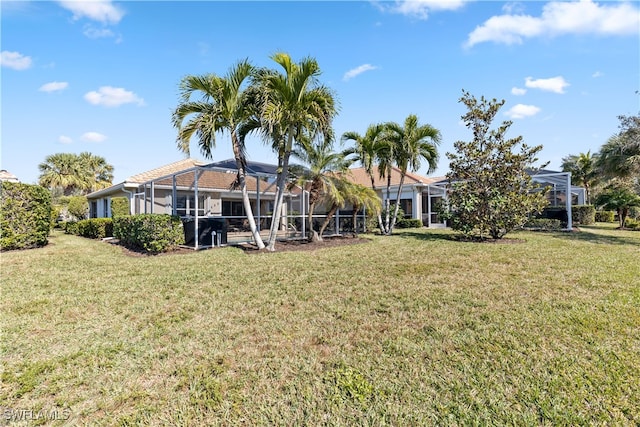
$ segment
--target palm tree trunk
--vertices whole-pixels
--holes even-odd
[[[378,223],[381,233],[384,234],[384,226],[382,220],[382,216],[380,211],[378,211],[377,214]],[[372,189],[377,192],[377,190],[375,184],[375,180],[373,176],[371,174],[370,176]]]
[[[309,232],[308,238],[310,242],[314,242],[321,241],[322,239],[320,235],[314,230],[313,225],[313,215],[315,208],[316,203],[315,201],[309,204],[309,210],[308,215],[309,213],[308,222],[308,234]]]
[[[277,234],[280,224],[285,184],[288,173],[289,159],[291,152],[293,140],[293,129],[290,128],[288,134],[288,140],[284,151],[281,165],[282,167],[278,174],[277,181],[276,198],[275,203],[267,246],[267,251],[275,251],[275,245]]]
[[[321,239],[324,232],[331,220],[338,208],[338,205],[333,204],[331,208],[327,214],[326,218],[321,227],[318,233],[320,238]]]
[[[385,219],[383,231],[383,235],[389,235],[391,231],[390,222],[390,196],[391,176],[391,172],[389,168],[387,171],[387,185],[386,189],[385,212]]]
[[[401,172],[401,176],[397,194],[395,207],[394,212],[391,223],[390,222],[389,229],[389,233],[387,234],[391,235],[392,232],[397,220],[397,216],[399,211],[399,205],[404,181],[405,177],[405,172]]]
[[[246,176],[245,161],[237,141],[237,137],[234,132],[232,135],[232,141],[234,154],[238,171],[238,178],[241,188],[243,204],[245,212],[250,228],[252,236],[259,250],[266,248],[257,228],[250,201],[246,184]],[[257,191],[260,191],[259,184],[258,185]]]
[[[352,217],[353,231],[355,236],[359,235],[358,234],[357,221],[357,214],[359,210],[360,209],[355,206],[357,205],[354,205],[352,212]],[[364,220],[364,221],[366,225],[366,217]]]

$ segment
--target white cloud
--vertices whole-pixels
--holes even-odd
[[[89,92],[84,95],[85,100],[94,105],[100,105],[108,107],[114,107],[130,103],[134,103],[140,106],[144,106],[144,100],[131,91],[128,91],[123,88],[117,88],[109,86],[103,86],[97,91],[93,91]]]
[[[115,37],[117,35],[113,31],[107,28],[96,28],[91,25],[85,25],[83,33],[86,37],[94,39],[101,38]]]
[[[58,138],[58,141],[63,144],[70,144],[73,142],[72,138],[69,137],[64,135],[60,135]]]
[[[464,6],[464,4],[470,0],[396,0],[391,6],[387,6],[386,2],[375,3],[381,10],[413,17],[424,20],[428,19],[429,13],[433,12],[449,10],[456,10]]]
[[[344,74],[343,79],[345,81],[347,81],[367,71],[369,71],[377,69],[379,67],[373,66],[370,64],[364,64],[348,71]]]
[[[529,88],[533,88],[542,90],[561,94],[565,93],[564,89],[571,84],[567,83],[562,76],[552,77],[554,78],[542,79],[537,79],[535,80],[528,76],[525,80],[525,86]]]
[[[596,72],[592,74],[593,79],[594,78],[598,78],[604,76],[604,73],[600,72],[601,71],[596,71]]]
[[[517,104],[505,113],[509,117],[513,119],[520,119],[533,116],[539,113],[542,110],[538,107],[533,105]]]
[[[527,90],[523,88],[514,87],[511,89],[511,93],[514,95],[520,96],[526,94]]]
[[[18,52],[2,51],[0,54],[0,62],[1,66],[11,68],[17,70],[22,70],[30,68],[32,64],[32,60],[29,56],[25,56]]]
[[[85,17],[89,19],[107,24],[116,24],[121,20],[125,12],[116,6],[109,0],[84,0],[80,1],[74,0],[63,0],[58,2],[62,7],[73,12],[73,19],[77,20]]]
[[[106,136],[97,132],[85,132],[81,137],[82,140],[86,142],[90,142],[99,143],[104,141],[108,138]]]
[[[49,93],[66,89],[68,87],[68,83],[66,82],[61,82],[53,81],[55,82],[50,82],[43,85],[39,88],[39,91],[47,92]]]
[[[550,2],[545,5],[540,18],[522,14],[509,14],[494,16],[490,18],[471,32],[468,37],[465,47],[470,47],[479,43],[492,41],[497,43],[512,44],[521,44],[525,38],[544,36],[552,37],[564,34],[628,35],[640,33],[640,10],[628,2],[601,5],[590,0],[583,0],[576,2]]]

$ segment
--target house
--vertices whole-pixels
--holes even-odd
[[[4,169],[0,170],[0,182],[4,182],[2,181],[17,183],[19,182],[19,180],[16,176]]]
[[[445,227],[446,223],[438,217],[438,206],[442,201],[446,200],[449,183],[448,179],[444,177],[425,177],[412,173],[407,172],[400,197],[400,206],[405,213],[405,218],[420,219],[426,227]],[[540,187],[548,189],[547,196],[549,207],[558,207],[566,209],[568,218],[567,228],[572,229],[571,217],[572,205],[581,205],[585,203],[585,188],[571,185],[571,174],[567,172],[561,172],[544,169],[528,169],[527,172]],[[372,186],[371,179],[364,168],[352,168],[350,175],[353,182],[370,187]],[[399,168],[393,167],[391,171],[391,182],[389,199],[395,204],[401,175]],[[378,169],[374,167],[373,172],[375,188],[381,199],[384,201],[387,184],[387,178],[381,178]],[[567,197],[568,192],[571,196]]]
[[[206,163],[189,158],[129,177],[125,181],[91,193],[87,195],[91,218],[111,217],[111,200],[116,197],[125,197],[129,202],[129,214],[152,213],[164,213],[180,216],[186,224],[195,222],[196,234],[202,219],[224,219],[224,229],[232,232],[245,233],[244,237],[250,236],[243,203],[241,190],[235,186],[237,175],[235,160],[231,159],[219,162]],[[275,199],[276,185],[276,166],[257,162],[247,162],[247,178],[246,182],[252,208],[259,229],[268,230]],[[299,197],[300,193],[299,189],[290,189],[285,194],[282,229],[286,229],[287,225],[286,215],[290,207]],[[194,246],[199,247],[197,239]]]
[[[444,227],[444,223],[438,219],[436,206],[445,196],[444,191],[438,188],[430,188],[431,184],[443,181],[445,177],[426,177],[413,173],[408,172],[405,177],[399,203],[407,218],[420,219],[425,226],[438,227]],[[370,188],[372,187],[371,179],[364,168],[351,168],[348,175],[353,182]],[[400,184],[401,172],[399,168],[391,167],[391,181],[389,198],[392,204],[396,203],[398,189]],[[382,201],[386,198],[387,178],[380,178],[379,170],[374,165],[373,172],[375,189]]]

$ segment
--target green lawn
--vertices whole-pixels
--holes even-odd
[[[158,256],[127,257],[118,246],[55,233],[46,248],[1,254],[2,377],[0,403],[4,417],[22,410],[63,413],[52,425],[399,425],[638,425],[640,421],[640,232],[619,231],[607,226],[594,226],[577,233],[517,233],[507,236],[524,243],[488,244],[455,242],[445,230],[402,231],[390,238],[372,236],[369,243],[314,251],[249,254],[234,248]],[[36,421],[51,423],[43,415]]]

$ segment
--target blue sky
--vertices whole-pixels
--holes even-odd
[[[320,80],[335,91],[341,110],[333,125],[338,135],[351,130],[364,133],[370,123],[389,121],[401,122],[411,113],[442,131],[441,159],[435,175],[444,175],[449,168],[445,154],[457,140],[470,140],[473,136],[459,121],[465,110],[459,99],[464,88],[474,95],[507,100],[497,119],[513,121],[508,137],[522,136],[528,145],[544,145],[539,159],[557,170],[564,155],[597,150],[618,128],[618,115],[638,114],[640,106],[640,4],[636,2],[587,1],[573,2],[511,2],[444,0],[433,1],[221,2],[5,1],[1,1],[1,167],[15,174],[22,182],[36,183],[39,165],[49,153],[89,151],[104,158],[115,167],[115,183],[135,174],[185,157],[176,147],[176,132],[169,119],[178,102],[178,84],[185,74],[224,73],[238,60],[246,58],[258,66],[276,66],[268,57],[278,51],[288,52],[296,61],[308,55],[316,58],[323,72]],[[250,141],[250,160],[273,162],[276,158],[260,140]],[[220,160],[232,157],[229,140],[219,137],[213,159]],[[203,158],[193,142],[191,157]]]

